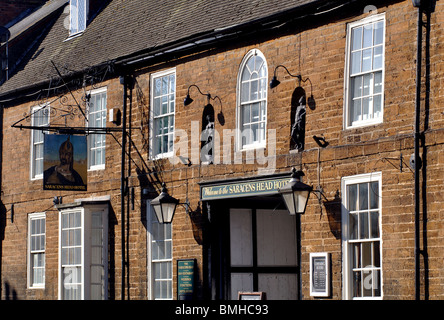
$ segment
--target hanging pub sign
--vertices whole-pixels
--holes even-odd
[[[63,135],[49,134],[45,134],[44,141],[43,168],[43,190],[60,190],[83,191],[87,191],[87,140],[86,136]]]

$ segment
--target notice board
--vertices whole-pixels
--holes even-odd
[[[195,277],[196,263],[196,259],[177,259],[177,300],[189,300],[193,299],[195,291]]]
[[[310,253],[310,295],[317,297],[328,297],[330,294],[330,259],[328,253],[322,252],[324,253]]]

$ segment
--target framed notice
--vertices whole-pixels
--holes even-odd
[[[196,259],[178,259],[177,262],[177,296],[178,300],[192,300],[194,297],[195,281],[195,277]]]
[[[324,252],[322,253],[310,253],[310,296],[319,297],[326,297],[330,296],[330,255]]]
[[[239,292],[238,295],[238,300],[266,300],[265,292]]]

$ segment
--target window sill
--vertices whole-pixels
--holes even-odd
[[[73,34],[71,34],[67,37],[69,38],[67,38],[63,41],[65,42],[75,38],[82,36],[84,32],[84,30]]]
[[[45,285],[36,285],[28,287],[29,290],[41,289],[45,289]]]
[[[344,130],[349,130],[363,128],[371,126],[378,125],[383,123],[383,121],[382,116],[381,118],[363,121],[356,122],[355,124],[345,126]]]
[[[93,166],[89,167],[87,171],[89,172],[92,171],[98,171],[105,170],[105,165],[95,165],[97,166]]]

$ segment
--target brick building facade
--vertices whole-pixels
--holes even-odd
[[[28,61],[0,88],[2,110],[1,219],[1,299],[180,299],[184,281],[181,262],[195,261],[193,299],[237,299],[238,292],[265,292],[268,299],[416,299],[440,299],[444,296],[442,270],[443,248],[442,224],[444,144],[442,2],[437,0],[434,10],[425,9],[423,29],[420,113],[420,208],[415,208],[415,177],[411,157],[415,151],[415,125],[418,9],[409,1],[377,1],[366,6],[359,2],[279,1],[280,8],[270,9],[267,4],[241,1],[222,14],[221,4],[187,8],[173,1],[159,8],[150,1],[129,1],[125,6],[116,1],[106,1],[93,13],[91,7],[83,31],[64,28],[66,11],[56,16],[50,31],[34,47]],[[54,133],[86,137],[88,158],[87,191],[43,190],[43,152],[45,137]],[[303,182],[314,187],[304,215],[290,215],[278,191],[289,180],[292,167],[304,172]],[[158,224],[150,204],[160,192],[164,183],[169,194],[180,201],[171,224]],[[312,257],[324,252],[331,265],[327,283],[313,283]],[[272,89],[269,85],[274,75],[282,83]],[[194,101],[186,106],[183,102],[188,94]],[[148,12],[159,19],[143,20]],[[196,23],[205,15],[210,15],[201,26]]]

